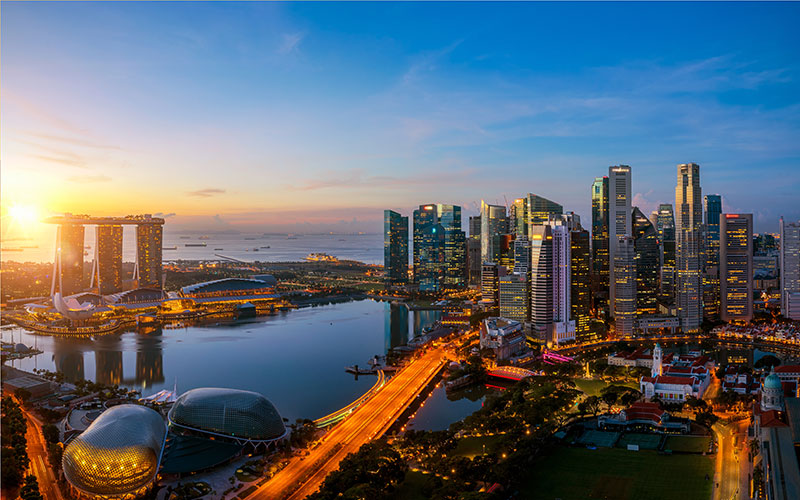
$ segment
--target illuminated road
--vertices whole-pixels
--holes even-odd
[[[41,494],[45,500],[63,500],[61,493],[58,487],[54,473],[48,462],[46,446],[41,430],[39,422],[34,419],[28,412],[22,411],[26,418],[27,428],[26,438],[27,440],[27,451],[30,461],[30,470],[37,478]]]
[[[411,362],[386,383],[383,388],[354,411],[348,418],[328,432],[319,445],[306,456],[292,458],[288,465],[249,497],[270,500],[291,499],[302,499],[318,490],[327,475],[338,468],[340,461],[350,453],[354,453],[364,444],[384,434],[440,370],[445,360],[443,347],[438,347],[429,350]]]
[[[714,480],[715,486],[712,498],[716,500],[746,499],[748,491],[743,491],[740,485],[741,480],[740,471],[743,467],[739,460],[747,461],[747,444],[745,436],[742,432],[742,426],[747,426],[747,421],[728,424],[719,422],[713,425],[713,429],[718,442],[718,446]]]
[[[363,395],[345,407],[321,418],[314,420],[314,423],[317,427],[322,428],[339,422],[351,414],[355,409],[366,401],[385,384],[385,374],[383,370],[379,370],[377,376],[377,382]]]

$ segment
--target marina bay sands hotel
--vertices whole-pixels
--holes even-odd
[[[51,290],[51,296],[58,292],[66,296],[86,290],[84,274],[84,239],[86,226],[94,226],[96,233],[92,271],[88,289],[97,289],[99,294],[104,295],[123,291],[123,274],[122,270],[123,248],[123,225],[136,225],[136,253],[131,288],[151,287],[160,289],[162,285],[162,247],[164,219],[153,217],[149,214],[120,217],[91,217],[87,215],[65,215],[46,218],[45,222],[57,225],[57,234]]]

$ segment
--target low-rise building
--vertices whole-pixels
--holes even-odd
[[[498,361],[507,359],[524,353],[527,349],[525,341],[526,337],[523,326],[520,322],[503,318],[494,317],[485,319],[482,324],[480,331],[480,344],[481,348],[488,348],[493,350]]]
[[[669,413],[662,409],[658,403],[640,401],[632,404],[629,408],[622,410],[617,414],[598,417],[598,427],[605,430],[626,431],[644,430],[653,432],[670,433],[688,433],[690,429],[690,420],[672,417]]]

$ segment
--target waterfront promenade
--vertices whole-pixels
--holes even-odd
[[[317,491],[328,474],[338,469],[340,463],[348,454],[356,452],[364,444],[383,435],[410,405],[443,367],[445,360],[445,348],[440,346],[428,350],[412,361],[387,382],[375,395],[359,407],[345,420],[332,429],[307,456],[294,457],[287,466],[248,497],[254,499],[275,500],[288,499],[292,500],[301,499]]]

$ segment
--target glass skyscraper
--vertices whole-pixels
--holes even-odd
[[[637,284],[636,291],[636,302],[637,314],[641,315],[646,314],[655,315],[657,308],[657,303],[660,263],[660,259],[657,232],[648,218],[640,211],[638,207],[634,207],[632,212],[634,240],[636,280]]]
[[[162,288],[162,259],[163,223],[149,223],[137,224],[137,254],[136,271],[135,276],[138,280],[138,286],[143,287]]]
[[[608,197],[608,176],[595,178],[591,188],[592,214],[592,221],[591,225],[592,233],[591,255],[593,292],[597,306],[602,310],[608,309],[609,267],[609,247],[608,212],[609,208]]]
[[[721,319],[727,322],[736,321],[749,322],[753,315],[753,245],[752,214],[724,214],[720,222],[720,289]]]
[[[391,210],[384,210],[384,280],[387,285],[398,285],[408,283],[408,271],[409,251],[408,247],[409,239],[408,233],[409,229],[408,217],[402,215]]]
[[[632,236],[631,204],[632,200],[632,180],[631,167],[626,165],[609,166],[609,192],[609,284],[609,297],[612,304],[614,303],[616,282],[614,278],[614,258],[619,238],[623,236]],[[617,308],[612,308],[612,314]]]
[[[700,329],[703,314],[702,303],[702,264],[701,260],[702,244],[701,238],[702,230],[702,196],[700,181],[699,165],[692,163],[678,165],[677,170],[676,200],[675,204],[676,216],[676,262],[677,282],[676,299],[679,319],[684,333],[695,332]]]
[[[413,258],[414,280],[420,291],[438,291],[444,268],[444,229],[438,222],[437,208],[434,204],[420,205],[413,215]]]
[[[673,209],[672,204],[660,204],[658,211],[656,229],[658,233],[661,249],[660,293],[661,300],[669,304],[674,303],[675,293],[675,265],[676,267],[675,254],[676,245],[675,238],[675,226]]]
[[[93,275],[93,279],[98,278],[94,285],[98,287],[100,295],[115,293],[122,290],[122,261],[123,239],[123,229],[121,225],[97,225],[96,230],[95,259]]]
[[[481,213],[480,217],[481,225],[481,258],[484,263],[488,262],[499,263],[500,245],[499,235],[507,233],[507,223],[506,208],[503,206],[486,204],[482,199],[481,204]]]
[[[720,195],[713,194],[704,196],[704,227],[705,233],[703,287],[703,299],[704,317],[714,320],[718,318],[720,309],[720,215],[722,211]]]

